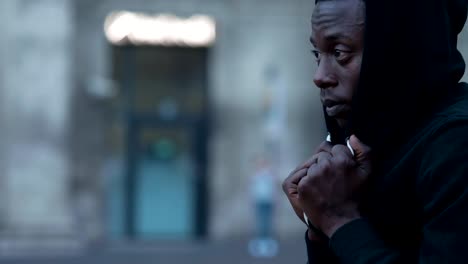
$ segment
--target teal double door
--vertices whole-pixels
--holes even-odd
[[[119,169],[109,170],[115,173],[108,183],[108,230],[113,238],[155,240],[189,239],[202,237],[206,234],[207,214],[206,144],[208,135],[208,117],[206,97],[206,74],[205,70],[206,50],[177,48],[147,47],[114,47],[114,76],[121,85],[121,95],[116,103],[119,115],[115,125],[121,133],[121,160]]]

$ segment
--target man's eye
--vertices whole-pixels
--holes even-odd
[[[316,59],[316,60],[320,60],[321,55],[319,51],[315,50],[313,50],[311,51],[314,56]]]
[[[346,60],[348,54],[349,53],[344,51],[337,49],[334,50],[334,55],[337,60],[340,61]]]
[[[340,50],[336,49],[335,48],[334,55],[336,58],[340,58],[343,54],[344,53]]]

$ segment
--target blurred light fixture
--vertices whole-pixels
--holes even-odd
[[[195,15],[188,18],[182,18],[169,14],[152,15],[123,11],[109,13],[105,22],[104,28],[106,36],[109,42],[116,45],[132,44],[137,45],[151,45],[174,46],[208,47],[214,43],[216,38],[216,25],[213,18],[205,15]]]

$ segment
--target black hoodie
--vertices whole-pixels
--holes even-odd
[[[457,38],[466,21],[468,0],[366,0],[366,24],[364,50],[360,82],[353,99],[353,110],[351,122],[345,130],[339,129],[334,120],[324,116],[334,144],[343,144],[346,137],[354,134],[373,149],[374,169],[369,185],[369,192],[363,202],[361,212],[364,217],[340,228],[330,240],[330,248],[323,248],[308,241],[309,263],[468,263],[468,85],[459,82],[465,70],[464,60],[457,48]]]

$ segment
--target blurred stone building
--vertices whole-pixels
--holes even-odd
[[[253,226],[252,210],[249,192],[249,178],[255,171],[254,159],[260,155],[275,153],[272,158],[279,180],[287,176],[289,170],[308,156],[325,135],[317,92],[312,83],[314,61],[309,52],[309,19],[313,6],[312,1],[187,0],[183,1],[155,0],[2,0],[0,4],[2,34],[0,70],[2,110],[0,116],[2,126],[1,147],[0,237],[11,239],[65,239],[83,241],[110,239],[135,239],[198,238],[223,239],[251,234]],[[122,10],[146,15],[171,14],[180,18],[202,15],[211,17],[216,25],[216,41],[203,47],[191,47],[176,45],[112,45],[105,36],[105,22],[111,13]],[[279,183],[275,223],[280,236],[302,232],[304,228],[295,217],[281,193]],[[463,37],[460,48],[467,54],[468,44]]]

